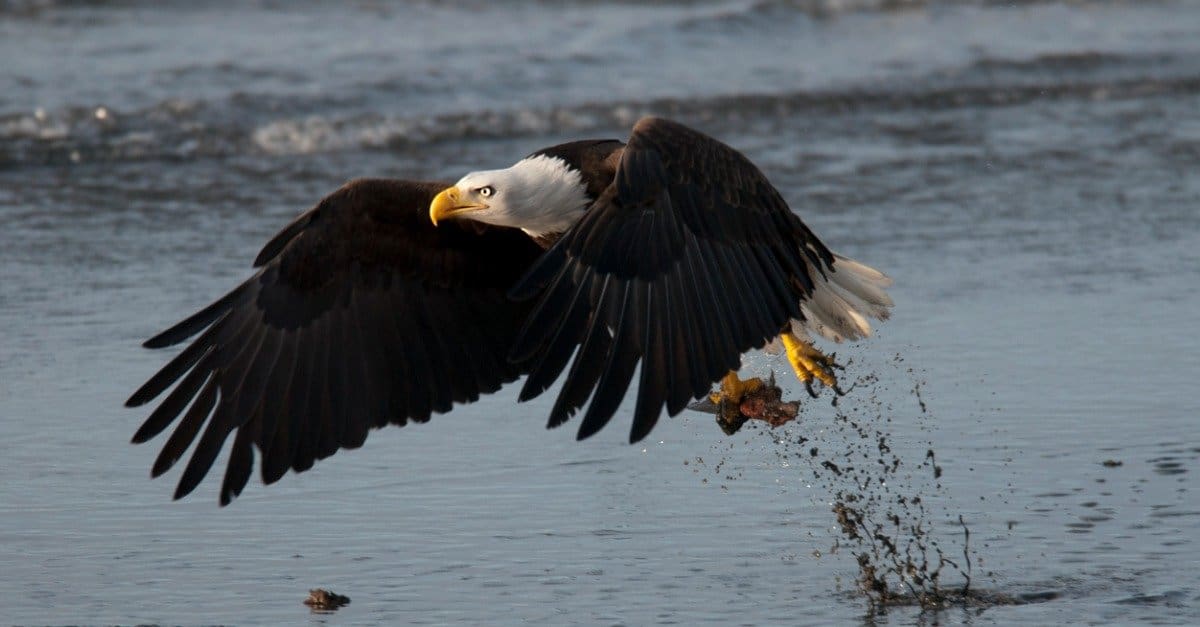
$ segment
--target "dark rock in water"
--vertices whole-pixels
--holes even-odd
[[[325,589],[310,589],[308,598],[303,603],[309,606],[313,611],[332,612],[350,603],[349,597],[341,595]]]
[[[1122,461],[1112,459],[1108,459],[1101,463],[1102,466],[1110,468],[1119,467],[1123,465]]]

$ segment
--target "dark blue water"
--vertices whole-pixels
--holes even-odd
[[[330,587],[354,601],[327,620],[334,623],[835,624],[858,622],[1189,624],[1200,620],[1200,503],[1189,482],[1200,455],[1200,322],[1200,11],[1188,3],[751,2],[492,4],[280,4],[0,3],[0,522],[0,586],[9,623],[281,624],[311,620],[301,601],[310,587]],[[147,480],[157,446],[126,443],[145,413],[120,404],[168,355],[139,349],[139,341],[213,299],[245,275],[259,246],[291,217],[352,176],[456,177],[466,170],[500,166],[564,138],[622,135],[645,112],[675,117],[732,143],[760,165],[799,214],[834,248],[887,271],[894,279],[895,314],[868,343],[838,349],[851,378],[875,375],[833,408],[827,398],[809,404],[786,430],[723,436],[706,414],[684,414],[632,448],[619,427],[577,444],[571,431],[544,431],[549,398],[517,406],[513,389],[422,425],[374,432],[366,444],[268,488],[253,483],[232,507],[218,509],[214,478],[184,502],[169,501],[176,475]],[[906,468],[863,494],[924,495],[933,537],[961,552],[960,514],[971,530],[973,586],[1037,603],[925,614],[909,606],[873,612],[855,585],[858,567],[829,510],[836,492],[861,488],[795,453],[801,437],[825,459],[853,459],[863,442],[838,412],[885,434]],[[936,481],[921,463],[930,448],[944,472]]]

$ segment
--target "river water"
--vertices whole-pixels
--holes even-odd
[[[511,624],[1054,624],[1200,623],[1200,499],[1190,481],[1200,457],[1200,8],[1188,2],[926,2],[851,0],[691,2],[350,3],[0,2],[0,589],[4,624]],[[675,117],[737,146],[762,167],[793,207],[833,248],[887,271],[894,279],[895,314],[870,341],[837,350],[861,384],[832,407],[828,396],[806,404],[796,424],[725,437],[705,414],[684,413],[631,447],[620,425],[578,444],[571,431],[542,429],[553,395],[517,406],[514,387],[423,425],[374,432],[363,449],[342,453],[268,488],[254,482],[232,506],[218,509],[213,476],[185,501],[169,500],[178,471],[157,482],[146,478],[159,444],[127,444],[146,411],[123,409],[122,401],[170,355],[139,348],[140,341],[215,298],[245,276],[260,245],[295,214],[353,176],[456,178],[466,170],[501,167],[541,146],[579,137],[622,137],[644,113]],[[855,585],[858,567],[830,509],[837,492],[862,488],[813,460],[855,456],[862,439],[845,427],[847,415],[886,437],[903,468],[874,494],[924,496],[922,520],[948,554],[960,555],[967,525],[974,586],[1024,603],[984,608],[873,607]],[[299,601],[318,585],[350,596],[353,603],[332,615],[311,614]],[[924,461],[935,450],[940,477]]]

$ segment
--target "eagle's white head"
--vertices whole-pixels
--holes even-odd
[[[580,172],[559,158],[538,154],[526,158],[506,169],[471,172],[460,179],[455,185],[440,192],[430,204],[430,219],[435,225],[441,220],[449,218],[463,218],[494,225],[519,228],[534,237],[566,231],[580,218],[590,202]]]

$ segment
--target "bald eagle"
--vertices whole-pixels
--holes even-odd
[[[831,360],[813,346],[810,332],[838,342],[870,334],[869,318],[885,319],[891,306],[885,274],[829,250],[790,209],[780,194],[744,155],[705,134],[663,118],[643,118],[627,140],[574,141],[537,151],[506,169],[471,172],[454,184],[371,179],[353,180],[302,214],[267,243],[254,261],[257,273],[212,304],[145,342],[146,348],[166,347],[200,335],[135,392],[125,404],[139,407],[173,387],[132,438],[140,444],[178,421],[151,470],[157,477],[173,466],[200,436],[174,493],[180,499],[200,484],[230,434],[235,435],[219,498],[223,506],[239,495],[251,476],[257,446],[263,482],[270,485],[291,469],[300,473],[341,448],[359,448],[372,428],[423,421],[526,375],[519,399],[534,398],[562,379],[547,425],[558,426],[583,409],[577,438],[588,438],[611,420],[639,371],[630,442],[645,438],[664,411],[673,416],[721,382],[714,399],[735,400],[761,383],[736,377],[743,352],[780,342],[799,379],[836,385]]]

